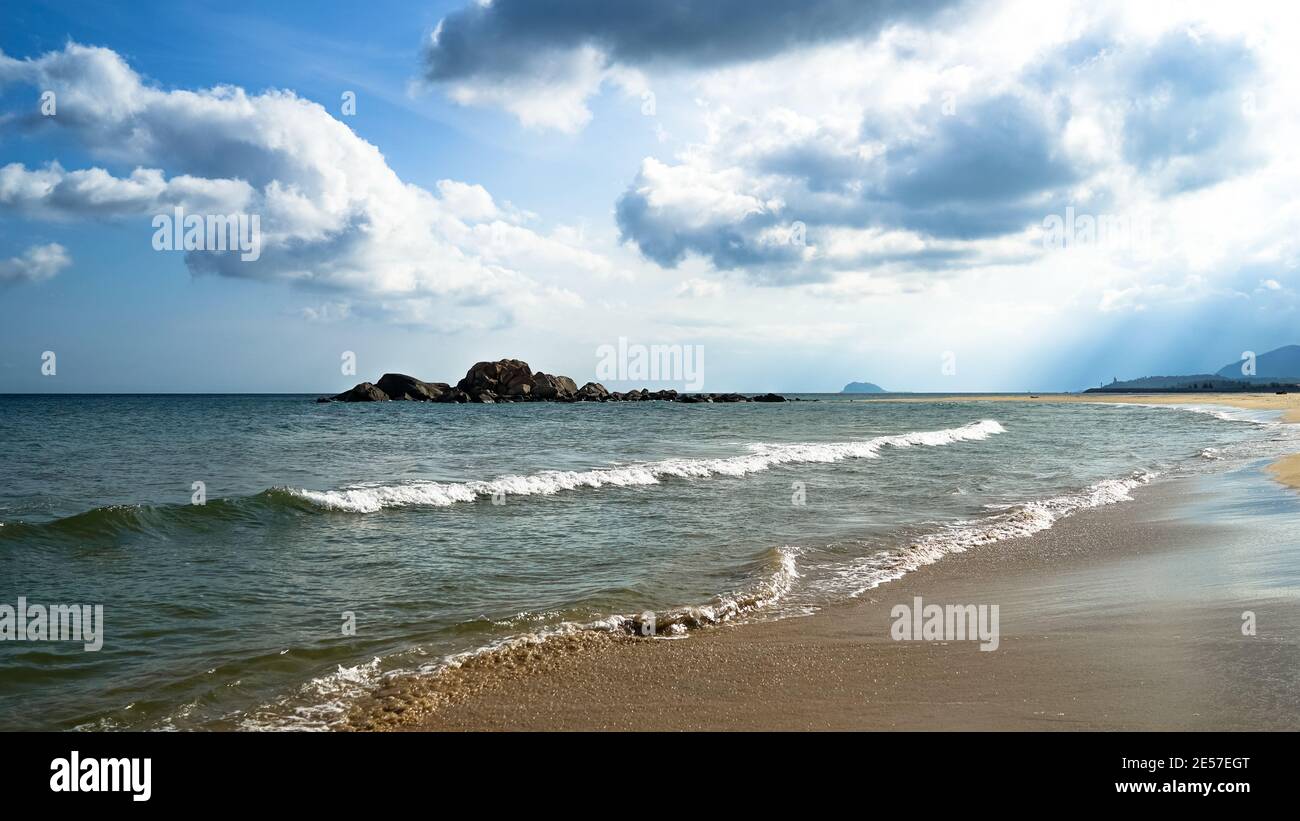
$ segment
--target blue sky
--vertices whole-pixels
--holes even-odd
[[[0,391],[335,391],[392,370],[453,382],[476,360],[514,356],[581,382],[594,378],[600,346],[618,342],[702,345],[707,390],[831,390],[863,378],[899,390],[1075,390],[1115,377],[1216,370],[1242,353],[1296,343],[1298,128],[1294,10],[1264,4],[950,3],[552,3],[497,0],[493,3],[8,3],[0,50]],[[261,259],[154,249],[152,219],[182,205],[191,213],[257,213],[264,231]],[[42,352],[57,353],[57,375],[42,375]],[[341,373],[340,357],[355,351],[358,376]],[[53,116],[41,112],[42,92],[54,91]],[[355,94],[356,114],[343,113],[343,93]]]

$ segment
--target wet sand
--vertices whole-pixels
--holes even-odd
[[[1300,488],[1300,454],[1293,454],[1276,461],[1269,468],[1270,474],[1280,482],[1294,488]]]
[[[445,730],[1237,729],[1296,729],[1300,727],[1300,556],[1294,525],[1300,500],[1255,469],[1229,476],[1173,480],[1140,488],[1131,502],[1080,512],[1045,532],[951,556],[839,606],[800,618],[700,630],[686,640],[586,638],[560,651],[538,650],[509,654],[448,676],[407,681],[355,716],[356,728]],[[977,642],[896,641],[890,638],[891,608],[918,596],[933,604],[998,604],[1001,646],[993,652],[979,651]],[[1242,635],[1243,611],[1254,612],[1257,635]]]

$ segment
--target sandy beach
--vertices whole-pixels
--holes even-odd
[[[1300,621],[1296,589],[1276,581],[1296,572],[1291,526],[1300,500],[1255,468],[1226,475],[1170,480],[1136,490],[1134,501],[1081,512],[1032,537],[1008,540],[945,558],[850,601],[806,617],[701,630],[685,640],[588,637],[487,657],[451,674],[397,682],[354,714],[352,726],[359,729],[476,730],[733,730],[965,729],[1224,730],[1300,728]],[[896,641],[890,637],[891,609],[919,597],[927,603],[1000,606],[999,648],[986,653],[973,641]],[[1248,613],[1256,635],[1242,634]]]

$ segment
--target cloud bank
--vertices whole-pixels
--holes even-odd
[[[543,280],[558,270],[602,271],[605,260],[561,238],[542,235],[521,224],[527,219],[477,185],[445,179],[433,192],[400,180],[379,151],[316,103],[277,89],[254,95],[232,85],[196,90],[165,90],[148,85],[115,51],[70,43],[62,50],[21,61],[0,54],[0,85],[19,84],[56,93],[56,116],[31,115],[27,128],[63,130],[105,165],[66,171],[56,160],[34,169],[14,162],[0,168],[0,209],[24,217],[53,220],[130,219],[183,208],[191,214],[260,214],[263,252],[257,261],[243,261],[236,252],[189,252],[185,261],[192,272],[250,279],[288,281],[306,287],[350,292],[416,322],[435,321],[438,310],[454,304],[461,322],[497,324],[504,315],[575,296]],[[514,266],[527,261],[528,275]],[[142,226],[142,242],[153,233]]]
[[[705,3],[675,0],[639,3],[612,3],[601,0],[540,1],[536,0],[496,0],[490,3],[472,3],[442,19],[424,48],[424,79],[448,87],[452,97],[465,104],[491,104],[510,110],[526,125],[574,131],[586,124],[592,116],[585,103],[607,81],[638,90],[644,85],[640,71],[670,68],[698,69],[765,58],[802,46],[869,35],[895,22],[924,20],[952,4],[951,0],[807,0],[798,4],[776,0],[713,0]]]

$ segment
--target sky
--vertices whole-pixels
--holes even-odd
[[[1074,391],[1118,378],[1215,371],[1243,355],[1300,342],[1298,319],[1300,10],[1284,3],[752,0],[407,2],[119,3],[5,1],[0,29],[0,392],[336,392],[391,371],[454,383],[473,362],[510,357],[587,382],[610,346],[692,346],[708,391],[836,391],[852,380],[912,391]],[[158,247],[158,218],[184,215],[257,217],[257,252]]]

